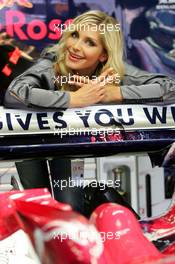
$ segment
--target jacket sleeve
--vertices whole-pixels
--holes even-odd
[[[126,101],[135,100],[139,102],[139,100],[146,99],[151,102],[151,100],[156,102],[161,101],[167,104],[175,103],[175,80],[162,74],[154,73],[150,73],[139,69],[133,66],[126,64],[126,73],[121,86],[121,91],[124,101]]]
[[[51,64],[48,60],[41,60],[22,74],[13,80],[7,90],[4,101],[4,106],[12,108],[19,108],[34,107],[53,108],[58,109],[56,108],[64,109],[68,108],[69,104],[70,96],[68,92],[60,91],[55,90],[54,80],[54,76]]]

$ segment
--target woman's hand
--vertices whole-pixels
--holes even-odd
[[[100,78],[97,78],[93,80],[91,80],[82,76],[76,75],[72,76],[74,80],[69,81],[69,84],[78,86],[80,88],[75,92],[70,92],[70,103],[69,107],[84,107],[95,104],[101,101],[105,98],[105,89],[104,84],[105,84],[104,80],[108,75],[110,71],[111,73],[111,69],[107,69],[107,70],[103,72],[100,76]]]
[[[74,80],[70,81],[69,80],[69,84],[75,85],[80,88],[75,92],[70,92],[70,107],[83,107],[87,106],[101,102],[103,103],[118,102],[122,100],[121,92],[120,91],[120,87],[111,84],[117,75],[113,74],[113,70],[114,69],[110,68],[106,70],[97,78],[92,80],[91,80],[82,76],[76,75],[72,76]]]
[[[93,84],[84,84],[80,89],[75,92],[70,92],[70,103],[69,107],[71,108],[76,107],[84,107],[95,104],[99,102],[104,99],[105,93],[105,89],[104,87],[97,84],[91,85]]]
[[[79,82],[75,81],[74,84],[80,87],[79,88],[76,92],[70,92],[70,103],[69,107],[84,107],[95,104],[99,102],[105,98],[105,88],[100,81],[96,82],[97,81],[91,81],[88,83]],[[73,84],[72,80],[71,83],[72,84]]]
[[[105,87],[105,96],[100,102],[105,104],[112,103],[118,103],[122,102],[122,96],[121,91],[119,86],[114,85],[110,84],[106,84]]]

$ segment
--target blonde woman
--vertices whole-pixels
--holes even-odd
[[[173,103],[175,98],[175,81],[167,76],[157,74],[153,74],[142,71],[130,65],[124,64],[123,57],[123,44],[121,28],[117,20],[100,11],[89,11],[80,15],[74,19],[72,24],[59,28],[55,24],[55,30],[62,30],[62,36],[58,44],[48,49],[44,52],[39,60],[29,69],[12,81],[9,87],[5,97],[4,105],[8,107],[19,107],[24,106],[31,107],[58,108],[63,109],[77,107],[83,107],[99,103],[120,103],[134,100],[136,102],[146,102],[143,100],[154,101],[152,102],[162,101],[166,103]]]

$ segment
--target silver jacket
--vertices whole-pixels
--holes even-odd
[[[56,88],[55,83],[56,79],[54,75],[52,64],[53,60],[53,57],[47,57],[47,56],[38,60],[33,66],[28,69],[23,73],[13,80],[7,90],[4,101],[4,106],[11,108],[39,107],[56,109],[60,108],[65,109],[69,107],[69,103],[70,97],[69,92],[65,91],[60,91]],[[170,104],[175,103],[175,80],[162,74],[156,74],[146,72],[128,64],[126,64],[125,67],[126,72],[123,80],[120,86],[124,104],[125,103],[137,103],[154,102],[155,104],[162,101],[165,104]]]

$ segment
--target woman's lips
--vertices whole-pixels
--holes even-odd
[[[72,53],[69,51],[68,56],[69,59],[73,61],[78,61],[84,59],[84,58]]]

